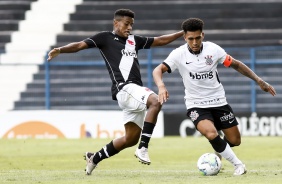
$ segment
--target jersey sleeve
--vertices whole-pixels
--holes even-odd
[[[224,56],[220,57],[218,61],[220,62],[218,63],[224,64],[224,63],[226,56],[225,54]]]
[[[84,40],[83,41],[87,44],[89,48],[98,47],[99,47],[103,44],[103,40],[105,40],[105,32],[101,32],[99,33],[98,33],[95,35]]]
[[[163,64],[166,65],[167,69],[168,67],[168,71],[166,72],[170,73],[176,70],[178,66],[177,64],[179,59],[180,53],[179,55],[178,50],[173,50],[169,55],[164,61]]]
[[[152,37],[147,37],[136,35],[135,34],[135,38],[137,42],[137,46],[138,50],[141,49],[149,49],[151,46],[154,40],[154,38]]]
[[[216,47],[218,59],[218,63],[224,64],[224,66],[229,67],[231,63],[230,60],[231,59],[227,57],[229,56],[230,57],[226,52],[223,48],[216,44],[214,44],[215,49]]]

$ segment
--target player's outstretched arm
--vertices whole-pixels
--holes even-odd
[[[174,33],[160,36],[158,37],[154,37],[154,43],[153,41],[152,46],[162,46],[168,44],[184,35],[184,32],[182,31],[181,31]]]
[[[273,96],[277,95],[275,90],[274,87],[269,84],[256,75],[250,68],[240,61],[233,58],[232,57],[232,61],[230,65],[230,66],[242,74],[254,80],[260,87],[263,91],[268,92]]]
[[[169,96],[169,94],[162,79],[163,73],[167,71],[168,70],[166,66],[163,64],[161,64],[157,66],[153,71],[153,75],[154,81],[156,85],[158,88],[158,101],[162,104],[168,100]]]
[[[61,53],[72,53],[77,52],[84,49],[88,48],[88,45],[83,41],[79,42],[74,42],[61,47],[52,49],[48,54],[48,58],[47,60],[49,61],[56,57],[57,56]]]

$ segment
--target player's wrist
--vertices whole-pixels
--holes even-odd
[[[260,83],[265,82],[259,77],[258,76],[255,80],[257,84],[262,84]]]
[[[165,84],[163,83],[157,85],[158,88],[165,87]]]

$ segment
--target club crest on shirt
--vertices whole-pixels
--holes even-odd
[[[204,58],[206,59],[206,63],[207,65],[211,65],[213,63],[212,56],[210,55],[208,55]]]
[[[196,110],[194,112],[193,110],[190,114],[190,117],[192,121],[195,121],[199,116],[199,115]]]
[[[127,40],[128,44],[133,45],[134,45],[134,41],[130,40]]]

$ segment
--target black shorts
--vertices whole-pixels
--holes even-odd
[[[196,128],[197,130],[197,125],[199,122],[199,121],[207,119],[212,121],[214,124],[217,130],[220,130],[229,128],[238,125],[238,123],[232,109],[228,104],[223,106],[218,107],[202,108],[192,108],[187,110],[187,116],[190,117]]]

